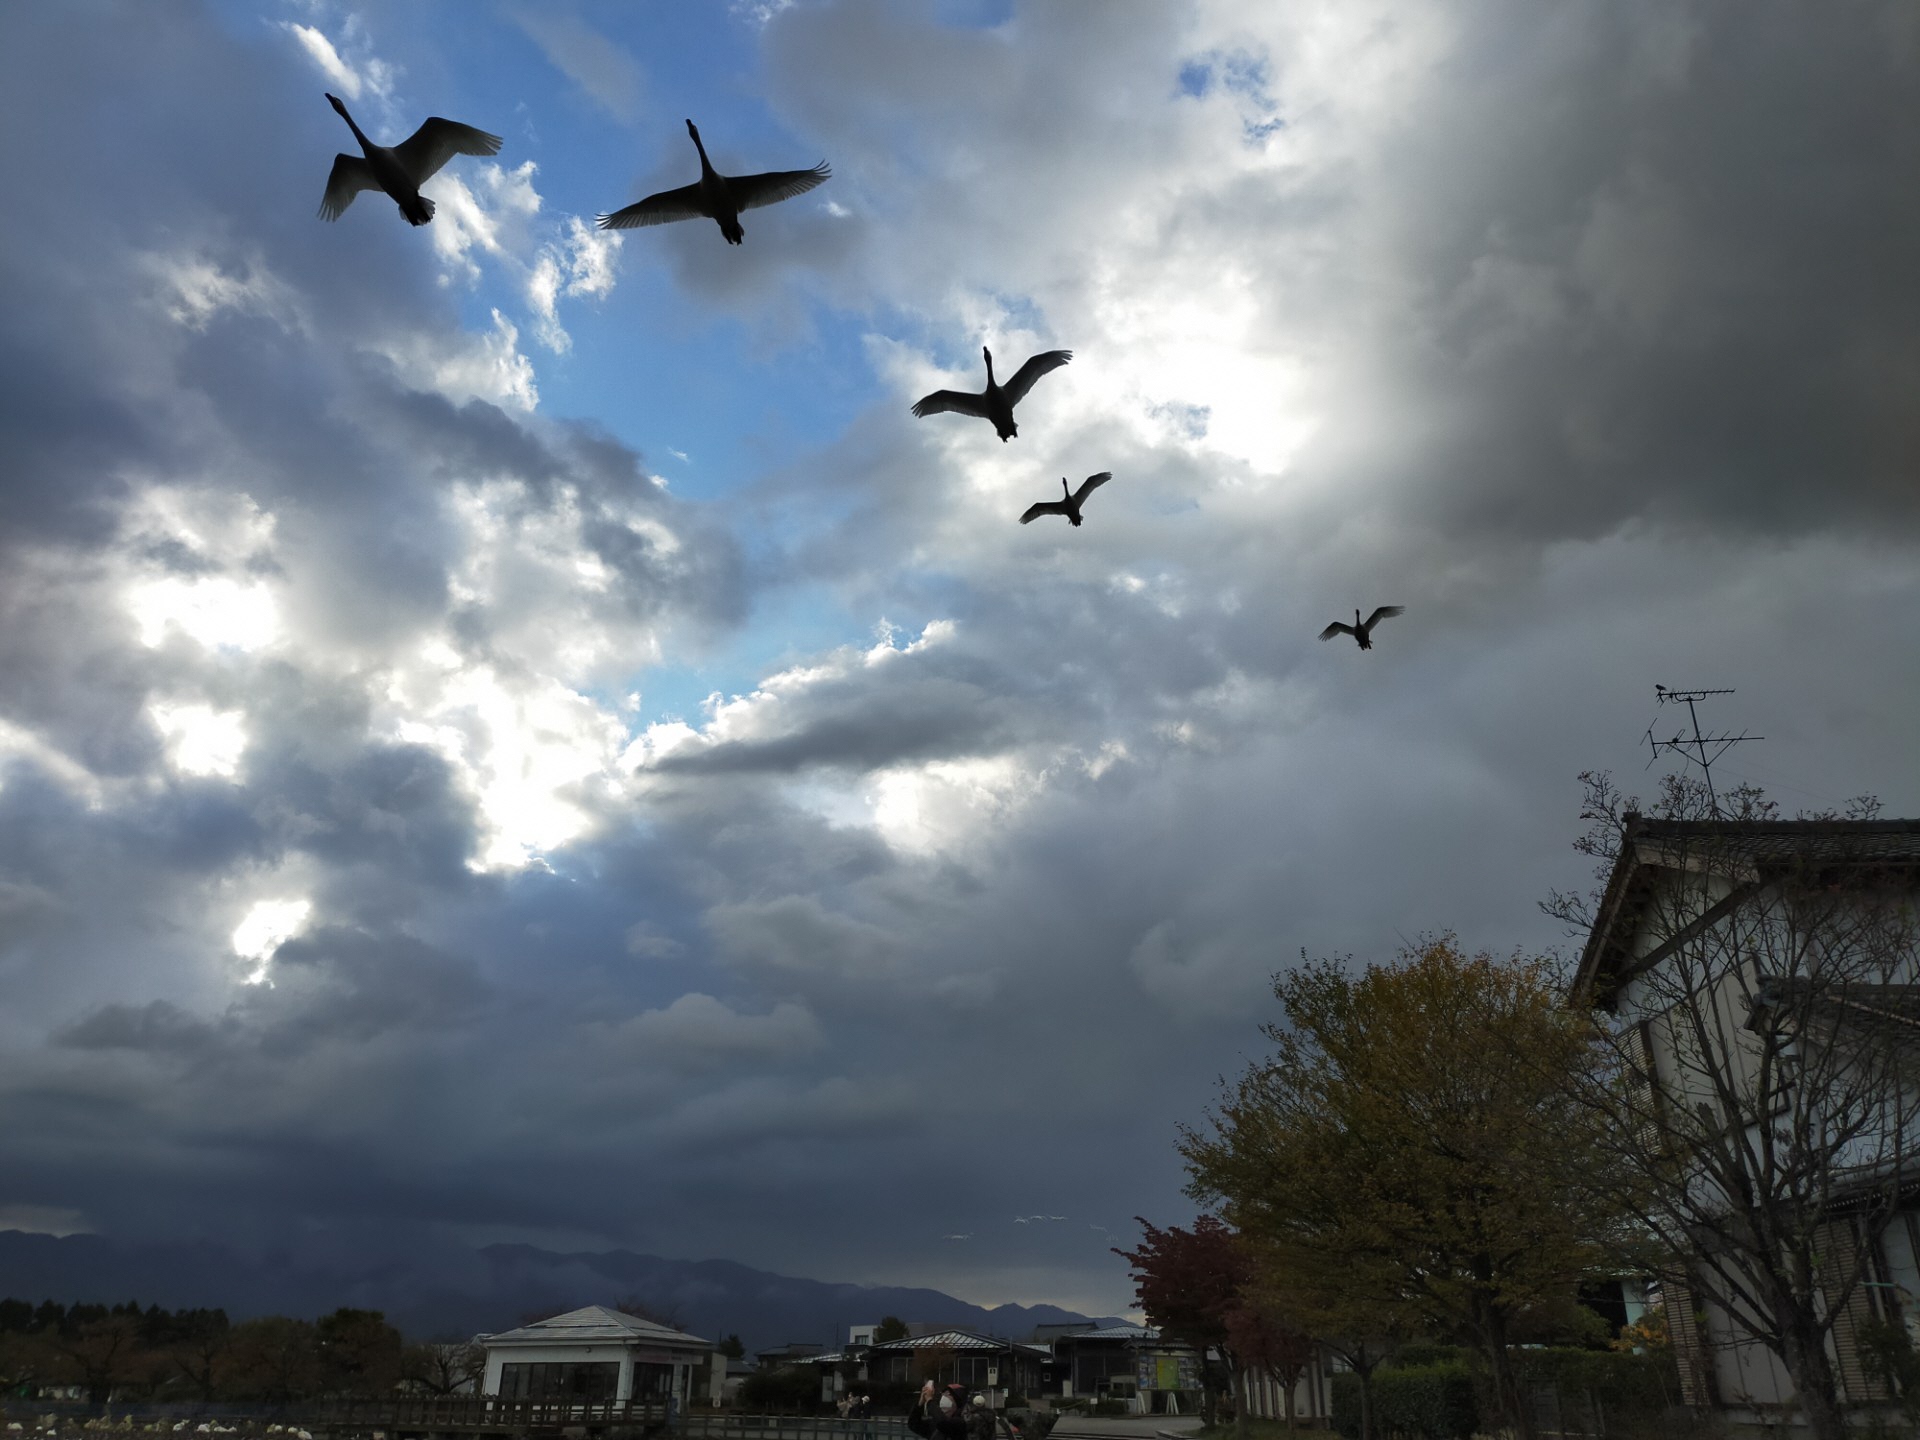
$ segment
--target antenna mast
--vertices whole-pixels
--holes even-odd
[[[1745,740],[1760,740],[1766,737],[1741,733],[1702,734],[1698,724],[1696,703],[1710,697],[1737,693],[1732,689],[1704,689],[1678,690],[1655,684],[1657,704],[1686,704],[1692,729],[1690,737],[1677,730],[1671,739],[1656,739],[1651,724],[1645,735],[1653,754],[1649,767],[1663,750],[1669,750],[1700,769],[1707,785],[1714,817],[1720,817],[1717,795],[1711,775],[1711,766],[1729,749]]]

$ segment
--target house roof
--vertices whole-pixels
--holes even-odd
[[[600,1343],[645,1344],[713,1349],[712,1342],[661,1324],[603,1306],[592,1305],[500,1333],[476,1337],[481,1345],[528,1344],[579,1345]]]
[[[1630,951],[1662,875],[1688,871],[1712,873],[1746,885],[1803,868],[1908,871],[1920,866],[1920,820],[1678,821],[1627,815],[1620,846],[1571,989],[1571,1003],[1611,1009],[1621,988],[1645,963]]]
[[[955,1329],[951,1329],[918,1336],[911,1336],[874,1345],[871,1352],[917,1351],[930,1348],[945,1348],[957,1351],[989,1351],[998,1352],[1021,1351],[1039,1355],[1047,1354],[1046,1348]]]
[[[1104,1327],[1092,1327],[1057,1336],[1057,1340],[1080,1341],[1084,1340],[1107,1341],[1151,1341],[1159,1339],[1160,1331],[1153,1327],[1123,1323]]]
[[[1775,977],[1762,980],[1756,995],[1748,1028],[1760,1029],[1768,1023],[1770,1012],[1798,1003],[1814,1018],[1829,1023],[1885,1032],[1920,1031],[1920,986],[1909,984],[1836,983],[1816,987],[1805,977]]]

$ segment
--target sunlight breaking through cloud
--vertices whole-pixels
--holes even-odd
[[[182,774],[236,779],[248,738],[243,711],[218,711],[203,703],[174,704],[156,703],[150,707],[155,724],[167,741],[169,760]]]
[[[255,901],[230,937],[234,955],[252,963],[252,968],[243,975],[243,983],[257,985],[267,981],[273,955],[281,946],[304,928],[312,912],[311,902],[303,898]]]

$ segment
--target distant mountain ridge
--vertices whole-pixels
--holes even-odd
[[[209,1242],[145,1243],[94,1235],[52,1236],[0,1230],[0,1296],[68,1303],[137,1301],[169,1308],[222,1307],[234,1320],[271,1313],[311,1318],[345,1305],[380,1310],[411,1338],[458,1338],[510,1328],[532,1315],[632,1297],[673,1316],[684,1329],[707,1338],[738,1332],[750,1352],[796,1341],[842,1345],[849,1326],[891,1316],[1019,1338],[1038,1325],[1101,1320],[1051,1305],[980,1307],[930,1288],[855,1285],[784,1276],[724,1260],[682,1261],[624,1251],[561,1253],[521,1244],[442,1248],[401,1258],[343,1253],[245,1255]]]

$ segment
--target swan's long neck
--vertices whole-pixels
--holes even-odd
[[[983,355],[985,359],[989,387],[993,386],[995,382],[994,378],[993,363],[990,351],[983,348]]]
[[[697,129],[689,125],[689,131],[700,157],[704,173],[714,173]]]
[[[348,125],[365,153],[375,148],[351,116],[344,106],[336,104],[338,112]]]
[[[1063,497],[1070,500],[1071,498],[1071,493],[1068,486],[1067,480],[1062,477]]]

